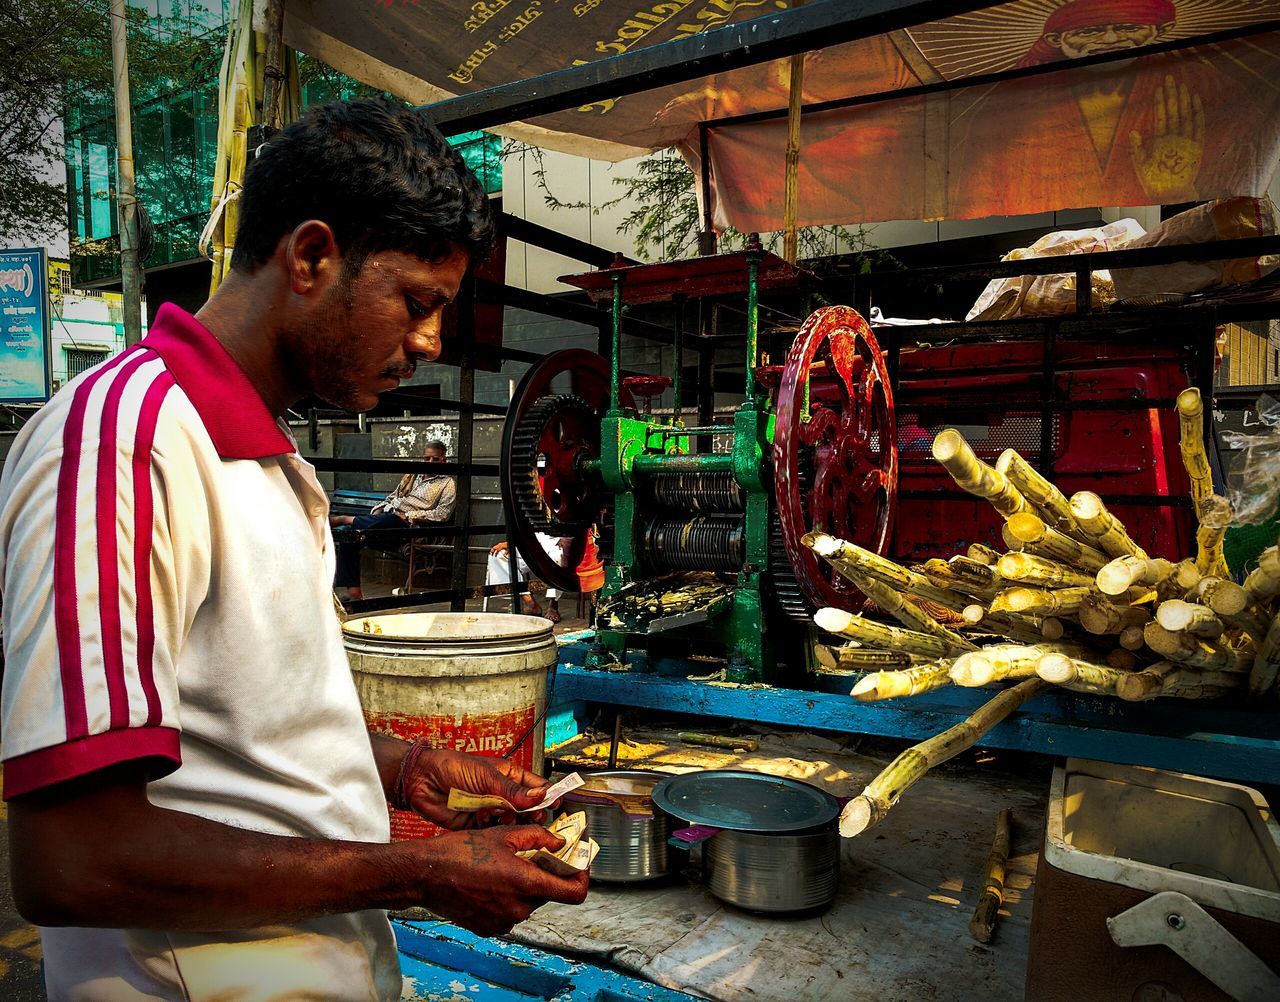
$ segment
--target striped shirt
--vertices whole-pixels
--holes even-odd
[[[326,496],[310,466],[226,351],[192,316],[165,305],[144,342],[71,381],[23,428],[0,477],[0,562],[6,665],[0,702],[6,799],[126,761],[144,762],[154,777],[147,791],[152,803],[237,827],[287,836],[386,842],[389,834],[385,801],[329,594],[334,560]],[[223,935],[64,928],[42,930],[49,999],[125,1000],[305,997],[396,1000],[401,992],[397,956],[384,912],[370,911]]]

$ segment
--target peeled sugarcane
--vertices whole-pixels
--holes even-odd
[[[950,674],[951,660],[942,660],[899,670],[882,670],[869,675],[857,682],[851,691],[852,696],[861,701],[868,702],[900,697],[912,696],[942,688],[951,684]]]
[[[1226,532],[1234,516],[1233,508],[1227,499],[1216,495],[1211,495],[1201,503],[1199,511],[1200,526],[1197,532],[1197,549],[1196,566],[1202,575],[1209,574],[1225,578],[1230,574],[1223,551],[1223,543]]]
[[[1082,570],[1095,572],[1107,563],[1109,558],[1106,554],[1090,545],[1084,544],[1048,525],[1038,516],[1029,512],[1023,512],[1011,517],[1006,524],[1007,532],[1019,542],[1026,552],[1049,558]]]
[[[1052,642],[1060,640],[1066,634],[1066,629],[1061,619],[1053,617],[1047,617],[1041,620],[1041,634],[1047,640]]]
[[[1082,657],[1086,652],[1077,645],[1044,643],[1035,645],[1000,644],[987,646],[977,651],[964,654],[955,659],[950,671],[951,680],[957,685],[965,687],[979,687],[998,681],[1033,677],[1036,673],[1036,666],[1041,657],[1048,653],[1055,652]]]
[[[1251,651],[1239,650],[1186,633],[1175,633],[1153,621],[1144,627],[1144,636],[1147,646],[1164,657],[1199,669],[1245,673],[1250,671],[1254,657]]]
[[[1115,694],[1120,679],[1127,673],[1108,666],[1099,665],[1058,653],[1050,653],[1042,656],[1037,663],[1036,670],[1038,677],[1047,682],[1080,691]]]
[[[1025,552],[1014,552],[1003,555],[997,565],[997,570],[1001,577],[1009,581],[1050,588],[1058,588],[1082,586],[1087,587],[1093,583],[1093,577],[1089,574],[1072,568],[1050,559]]]
[[[1225,628],[1223,623],[1213,611],[1208,607],[1179,600],[1172,600],[1162,603],[1157,611],[1156,619],[1160,626],[1171,632],[1185,632],[1195,636],[1212,640],[1221,636]]]
[[[1071,510],[1081,530],[1091,539],[1094,546],[1113,558],[1128,555],[1143,558],[1148,554],[1130,538],[1122,523],[1110,513],[1100,498],[1095,493],[1082,491],[1073,495],[1070,501]]]
[[[1004,897],[1004,883],[1010,846],[1011,811],[1006,808],[1000,811],[997,817],[995,836],[986,862],[983,889],[968,927],[971,935],[980,942],[987,944],[991,939],[998,912]]]
[[[1269,602],[1280,594],[1280,546],[1271,546],[1260,555],[1257,567],[1249,573],[1244,582],[1243,587],[1253,602],[1262,604]]]
[[[1158,662],[1139,671],[1128,674],[1116,682],[1116,694],[1122,699],[1128,701],[1141,701],[1153,698],[1177,684],[1178,677],[1183,668],[1180,664],[1168,660]]]
[[[932,453],[935,459],[944,466],[958,485],[967,492],[987,499],[1005,519],[1022,511],[1032,510],[1030,504],[1002,473],[980,460],[960,433],[954,429],[948,428],[939,433],[933,442]]]
[[[975,603],[966,606],[962,613],[963,621],[970,626],[981,626],[984,631],[1000,635],[1021,643],[1036,643],[1043,639],[1042,624],[1033,618],[998,612],[990,612],[985,605]]]
[[[814,617],[815,624],[822,630],[857,640],[868,645],[933,660],[945,657],[949,651],[949,645],[938,637],[869,620],[832,607],[827,607],[817,611]]]
[[[816,656],[820,665],[830,671],[852,672],[871,671],[908,667],[911,662],[910,656],[905,652],[864,647],[846,646],[834,647],[818,643],[815,647]]]
[[[842,810],[840,817],[840,834],[847,838],[857,836],[883,819],[902,794],[931,768],[946,761],[975,744],[980,738],[1021,705],[1047,688],[1048,684],[1039,678],[1030,678],[1002,691],[960,723],[902,752],[854,798]]]
[[[1191,493],[1196,512],[1199,518],[1203,502],[1213,494],[1212,476],[1204,444],[1203,413],[1203,403],[1199,389],[1190,387],[1178,394],[1176,405],[1179,417],[1180,433],[1180,452],[1190,481]]]
[[[986,565],[993,566],[998,560],[1001,554],[996,549],[981,543],[973,543],[968,546],[966,552],[968,557],[972,560]]]
[[[1185,593],[1189,592],[1198,587],[1203,576],[1192,559],[1185,559],[1175,564],[1175,570],[1172,578],[1177,587]]]
[[[1081,531],[1071,510],[1068,500],[1057,487],[1045,478],[1012,448],[1003,452],[997,461],[996,469],[1004,475],[1042,515],[1044,522],[1059,533],[1073,538],[1083,543],[1088,541],[1088,537]]]
[[[1014,535],[1007,521],[1001,525],[1000,530],[1002,540],[1008,550],[1012,552],[1020,552],[1025,550],[1029,544],[1027,544]]]
[[[1091,587],[1081,586],[1053,590],[1037,588],[1020,587],[1010,588],[1000,592],[991,603],[991,611],[1019,613],[1031,615],[1066,616],[1075,614],[1084,598],[1092,591]]]
[[[1144,631],[1145,627],[1145,622],[1141,625],[1134,625],[1124,628],[1118,636],[1118,641],[1122,649],[1134,652],[1142,650],[1145,645]]]
[[[1143,558],[1125,555],[1114,559],[1096,573],[1096,580],[1099,591],[1108,596],[1119,596],[1135,586],[1155,586],[1170,577],[1174,571],[1174,566],[1170,561],[1160,558]]]
[[[1082,600],[1078,613],[1079,622],[1087,632],[1097,635],[1115,635],[1131,627],[1141,627],[1151,618],[1148,610],[1142,607],[1117,604],[1100,595],[1091,593]]]
[[[1234,582],[1211,576],[1202,577],[1196,589],[1198,600],[1220,615],[1237,615],[1245,611],[1249,603],[1249,595],[1244,588]]]

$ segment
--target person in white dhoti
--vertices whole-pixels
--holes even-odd
[[[543,616],[553,623],[560,621],[561,617],[558,607],[559,590],[549,587],[546,592],[547,606],[545,610],[527,589],[527,583],[532,576],[529,568],[523,557],[517,552],[517,577],[526,582],[526,589],[521,593],[523,611],[528,615]],[[503,540],[492,547],[487,561],[486,586],[509,584],[511,579],[509,549],[507,541]],[[537,532],[537,541],[549,555],[563,566],[566,559],[565,544],[568,540]],[[490,596],[486,594],[484,602],[486,610]]]

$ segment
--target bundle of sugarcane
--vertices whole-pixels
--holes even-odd
[[[1221,543],[1232,516],[1230,502],[1214,494],[1203,447],[1203,406],[1195,388],[1179,394],[1180,444],[1198,523],[1197,552],[1177,562],[1149,555],[1096,493],[1082,491],[1068,497],[1013,450],[1006,450],[992,467],[979,458],[957,430],[947,428],[936,437],[932,453],[964,490],[989,501],[1001,516],[1003,549],[978,541],[950,560],[932,559],[915,570],[825,533],[810,533],[803,542],[873,601],[877,616],[824,608],[814,617],[818,627],[848,642],[818,648],[825,668],[858,676],[851,694],[866,701],[920,694],[948,685],[978,686],[1037,677],[1056,686],[1126,699],[1280,697],[1280,554],[1271,546],[1242,585],[1229,580]]]

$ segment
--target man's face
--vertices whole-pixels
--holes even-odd
[[[1065,58],[1072,59],[1096,54],[1140,47],[1154,42],[1159,33],[1159,26],[1147,24],[1127,23],[1113,23],[1079,28],[1045,35],[1045,41],[1061,50]]]
[[[418,361],[434,361],[441,353],[441,325],[444,307],[455,298],[469,263],[469,253],[455,245],[447,258],[435,264],[400,251],[384,251],[369,255],[356,275],[341,274],[300,329],[290,338],[292,363],[300,368],[308,390],[327,402],[350,411],[366,411],[377,405],[379,394],[395,388],[412,376]]]
[[[425,452],[423,458],[425,462],[432,463],[442,463],[446,461],[446,456],[443,450],[436,448],[428,448]]]

